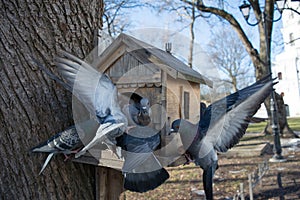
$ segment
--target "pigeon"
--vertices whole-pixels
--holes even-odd
[[[30,152],[35,153],[49,153],[48,157],[47,157],[41,170],[39,173],[39,175],[42,173],[50,161],[52,157],[56,154],[64,154],[68,159],[67,155],[72,154],[76,154],[83,146],[82,140],[80,139],[83,139],[83,134],[94,132],[96,131],[98,127],[97,122],[93,121],[95,120],[90,119],[82,122],[78,122],[76,126],[74,125],[71,126],[65,130],[56,134],[40,144],[30,149]],[[89,140],[93,138],[84,137],[85,140]]]
[[[169,177],[167,170],[163,168],[163,165],[155,154],[155,150],[159,148],[161,144],[160,132],[153,129],[148,126],[151,121],[150,113],[151,114],[150,104],[149,99],[133,94],[129,101],[129,104],[125,104],[122,110],[128,120],[128,131],[118,138],[117,146],[122,147],[124,158],[124,164],[122,170],[124,177],[124,188],[131,191],[143,193],[156,188],[166,181]]]
[[[245,133],[251,118],[257,111],[260,107],[260,106],[273,90],[274,78],[272,81],[269,75],[253,84],[224,98],[213,103],[206,108],[202,107],[201,118],[197,124],[193,124],[186,120],[180,119],[173,121],[171,126],[172,130],[179,133],[186,152],[195,163],[203,169],[203,184],[207,200],[213,199],[213,176],[218,167],[218,161],[217,152],[226,152],[236,144],[237,144]]]
[[[66,154],[76,153],[76,149],[77,149],[83,146],[83,145],[78,134],[75,126],[71,126],[65,130],[56,134],[50,138],[46,141],[30,149],[30,152],[36,153],[39,152],[45,153],[49,153],[48,157],[47,157],[41,170],[39,173],[39,175],[43,172],[47,165],[55,154],[64,153],[62,154],[68,155]]]
[[[160,132],[147,126],[137,126],[129,129],[128,133],[125,133],[117,139],[117,145],[121,147],[123,151],[124,158],[124,162],[122,170],[124,177],[124,188],[131,191],[143,193],[156,188],[166,181],[169,177],[167,170],[163,168],[163,166],[154,152],[159,148],[161,141],[160,136]]]
[[[124,114],[125,114],[128,120],[128,126],[145,126],[149,125],[151,121],[151,116],[150,118],[151,112],[151,111],[149,99],[145,98],[141,98],[138,102],[134,101],[130,101],[130,103],[125,105],[124,106],[122,110]]]
[[[150,104],[148,99],[144,98],[134,102],[128,107],[127,112],[123,113],[118,101],[118,93],[116,88],[108,76],[99,72],[82,60],[66,52],[62,52],[62,57],[56,58],[55,62],[57,67],[63,78],[63,81],[36,62],[52,79],[56,80],[75,96],[86,108],[94,119],[99,123],[99,128],[94,131],[94,137],[79,152],[75,154],[75,158],[79,157],[98,143],[103,143],[107,145],[109,149],[113,150],[120,146],[123,150],[121,156],[124,157],[124,164],[122,170],[125,180],[124,187],[132,191],[143,192],[156,188],[169,178],[169,174],[163,167],[161,163],[154,153],[160,147],[160,132],[153,129],[148,126],[151,120],[150,115]],[[133,126],[128,127],[128,119]]]
[[[122,135],[127,126],[127,119],[122,112],[118,102],[117,95],[118,97],[117,89],[108,76],[99,72],[90,65],[82,60],[66,52],[62,52],[62,57],[58,57],[55,59],[55,63],[64,80],[66,88],[71,88],[72,94],[77,97],[86,108],[92,116],[92,117],[96,119],[100,125],[93,139],[79,152],[74,156],[77,158],[81,156],[95,145],[98,143],[105,143],[111,150],[116,143],[116,137]]]

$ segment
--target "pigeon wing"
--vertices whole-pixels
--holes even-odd
[[[207,131],[206,135],[203,139],[203,144],[212,144],[217,151],[221,152],[225,152],[239,142],[240,139],[244,134],[248,126],[250,119],[257,111],[260,107],[261,103],[269,96],[273,89],[273,82],[269,81],[268,83],[260,87],[260,89],[250,96],[236,106],[225,114],[220,117],[218,121],[211,125]]]
[[[200,120],[200,127],[203,129],[208,129],[208,127],[214,124],[219,121],[221,117],[222,117],[233,108],[237,106],[246,99],[262,88],[266,83],[270,82],[270,75],[269,75],[249,86],[240,90],[221,99],[213,103],[206,108],[203,112],[202,118]]]
[[[154,152],[160,143],[160,133],[157,133],[157,131],[148,127],[135,127],[129,130],[129,134],[123,134],[121,142],[119,142],[119,147],[120,145],[124,151],[125,149],[124,155],[125,153],[125,161],[123,167],[123,171],[126,172],[141,171],[146,170],[150,171],[161,167],[160,163],[157,159],[153,152]]]
[[[113,103],[114,106],[117,105],[117,91],[115,87],[111,81],[106,75],[99,72],[91,66],[82,60],[66,52],[62,52],[63,57],[59,57],[55,59],[56,64],[66,83],[72,89],[72,93],[82,102],[91,114],[95,114],[100,117],[104,117],[111,111],[110,107]]]

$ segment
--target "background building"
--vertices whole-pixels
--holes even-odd
[[[276,92],[283,95],[284,101],[287,106],[289,116],[293,117],[300,116],[300,59],[300,16],[296,13],[291,10],[285,9],[282,14],[282,21],[283,27],[281,30],[284,42],[284,51],[280,54],[276,56],[275,63],[273,63],[273,73],[278,76],[279,82],[276,86]],[[300,1],[293,1],[287,0],[287,6],[296,10],[299,12],[300,10]]]

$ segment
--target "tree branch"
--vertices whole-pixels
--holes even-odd
[[[238,35],[244,45],[254,64],[261,61],[258,53],[254,48],[252,44],[249,40],[242,28],[236,19],[230,14],[224,10],[218,9],[219,8],[205,6],[203,2],[199,2],[196,4],[193,2],[186,0],[179,0],[192,6],[196,6],[198,10],[204,12],[213,14],[217,16],[221,17],[231,24],[231,25]]]

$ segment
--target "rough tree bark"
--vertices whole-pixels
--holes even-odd
[[[77,0],[49,1],[13,0],[13,1],[0,1],[0,16],[1,20],[0,33],[0,121],[1,125],[0,136],[0,199],[94,199],[94,168],[83,164],[75,164],[69,161],[63,163],[63,157],[56,155],[42,175],[37,175],[47,155],[37,154],[29,154],[28,150],[57,132],[63,130],[73,123],[72,116],[71,94],[49,78],[37,68],[30,57],[34,57],[50,69],[54,71],[53,60],[58,50],[65,50],[71,52],[83,58],[93,47],[93,34],[96,29],[101,27],[101,18],[103,5],[102,0],[81,1]]]

